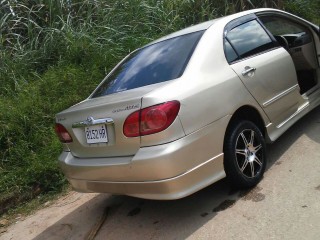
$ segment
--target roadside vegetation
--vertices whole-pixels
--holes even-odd
[[[56,113],[87,97],[95,87],[117,62],[131,51],[159,37],[187,26],[232,13],[257,7],[272,7],[286,10],[319,24],[320,4],[319,0],[156,0],[59,0],[2,0],[0,4],[0,216],[9,210],[37,197],[58,194],[68,185],[57,165],[57,158],[62,149],[53,129]]]

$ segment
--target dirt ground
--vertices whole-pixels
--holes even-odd
[[[275,143],[268,146],[268,154],[269,164],[263,180],[259,185],[250,191],[233,191],[224,180],[186,198],[173,201],[156,201],[139,199],[125,196],[114,196],[107,194],[84,194],[71,192],[49,206],[22,220],[18,220],[0,235],[0,239],[25,239],[47,240],[52,239],[177,239],[305,239],[320,240],[320,108],[317,108],[297,123]]]

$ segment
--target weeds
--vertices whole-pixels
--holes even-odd
[[[31,199],[40,194],[60,192],[66,182],[58,168],[56,159],[62,149],[53,131],[54,115],[63,109],[87,97],[104,76],[117,62],[131,51],[159,37],[187,26],[235,12],[256,7],[273,7],[284,8],[310,20],[319,21],[319,1],[295,0],[291,1],[277,0],[178,0],[104,0],[62,0],[58,1],[48,0],[1,0],[0,5],[0,196],[0,214],[19,203]]]

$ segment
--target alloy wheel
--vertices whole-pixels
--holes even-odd
[[[251,129],[244,129],[238,136],[236,142],[236,147],[235,151],[236,155],[236,161],[240,171],[245,177],[249,178],[253,178],[259,174],[262,169],[264,160],[263,157],[262,144],[259,140],[255,131]]]

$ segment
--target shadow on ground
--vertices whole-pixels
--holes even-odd
[[[250,200],[253,202],[263,201],[265,196],[260,193],[261,188],[259,186],[249,191],[233,191],[224,179],[188,197],[179,200],[169,201],[160,201],[146,200],[123,196],[112,196],[105,194],[100,194],[82,205],[47,229],[35,238],[36,240],[45,239],[86,239],[90,233],[94,239],[185,239],[223,211],[231,207],[239,200]],[[320,109],[319,107],[299,121],[273,144],[268,146],[268,154],[269,163],[266,171],[272,171],[271,167],[276,164],[279,164],[278,160],[301,136],[306,136],[312,141],[320,143]],[[99,222],[102,226],[99,230]]]
[[[315,142],[320,143],[320,107],[318,107],[312,111],[305,116],[296,123],[283,134],[277,141],[272,144],[267,145],[268,163],[267,169],[271,167],[298,139],[304,135],[308,137],[311,141]]]

